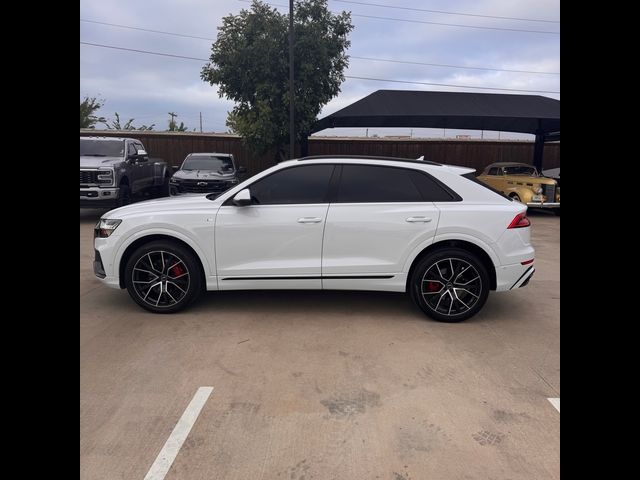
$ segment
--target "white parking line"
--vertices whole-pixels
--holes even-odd
[[[199,387],[194,396],[176,425],[143,480],[163,480],[165,477],[194,424],[200,412],[213,390],[213,387]]]
[[[560,398],[548,398],[549,402],[560,412]]]

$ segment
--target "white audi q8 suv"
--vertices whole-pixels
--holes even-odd
[[[147,310],[159,313],[177,312],[193,302],[203,290],[298,289],[367,290],[407,292],[422,311],[438,321],[455,322],[470,318],[482,308],[490,290],[506,292],[526,285],[534,272],[534,255],[525,205],[511,200],[475,180],[472,169],[421,161],[381,157],[323,156],[285,161],[252,177],[221,194],[153,200],[111,210],[100,219],[95,229],[95,274],[110,287],[126,288],[134,301]]]

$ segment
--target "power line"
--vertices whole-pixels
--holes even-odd
[[[364,60],[375,61],[389,62],[393,63],[408,64],[429,66],[464,69],[485,70],[520,73],[537,74],[560,75],[560,72],[525,71],[523,70],[502,69],[483,67],[460,66],[456,65],[440,64],[429,63],[410,61],[406,61],[368,57],[362,57],[349,55],[349,58]]]
[[[500,19],[524,21],[550,23],[560,23],[560,21],[555,20],[537,19],[514,17],[501,16],[455,12],[425,9],[409,7],[371,3],[358,1],[344,0],[332,0],[334,1],[342,3],[354,4],[379,7],[403,10],[424,12],[433,13],[462,16],[489,18]]]
[[[153,52],[144,50],[133,49],[129,48],[112,46],[100,44],[86,42],[80,41],[80,44],[105,48],[120,50],[129,51],[139,53],[161,56],[177,58],[187,59],[199,61],[208,61],[208,59],[204,59],[200,58],[184,56],[157,52]]]
[[[429,66],[449,68],[468,69],[480,70],[499,71],[519,73],[540,74],[559,75],[559,72],[523,71],[525,70],[503,69],[484,67],[478,67],[442,64],[429,63],[410,61],[393,60],[371,57],[350,56],[350,58],[371,61],[379,61],[404,64],[420,65]],[[158,30],[154,30],[118,24],[81,19],[80,21],[125,29],[129,29],[181,37],[198,39],[210,41],[215,41],[215,39],[171,32],[167,32]]]
[[[196,39],[213,41],[214,39],[210,38],[176,33],[142,28],[124,25],[84,19],[80,19],[81,22],[97,24],[116,27],[135,30],[154,33],[169,35],[180,37],[191,38]]]
[[[483,26],[460,24],[456,24],[437,22],[387,17],[368,15],[351,13],[351,16],[365,18],[383,20],[404,22],[422,24],[436,25],[443,26],[489,30],[521,32],[531,33],[560,35],[560,32],[543,31],[522,29],[495,27]],[[264,2],[268,5],[278,7],[289,7],[285,5]],[[237,0],[241,2],[250,3],[252,0]]]
[[[531,90],[518,89],[477,86],[462,85],[448,84],[425,82],[410,81],[387,79],[352,76],[344,76],[347,78],[365,80],[387,82],[395,83],[412,84],[435,86],[440,86],[462,88],[505,91],[507,91],[537,93],[544,93],[559,94],[559,91]]]
[[[397,83],[426,85],[435,86],[442,86],[460,88],[482,89],[486,90],[509,91],[537,93],[546,93],[559,94],[559,91],[532,90],[520,89],[515,89],[492,87],[476,86],[422,82],[374,78],[353,76],[345,75],[345,78],[374,81]],[[200,61],[209,61],[208,59],[198,58],[157,52],[106,45],[80,41],[80,44],[118,50],[129,51],[139,53],[178,58]]]

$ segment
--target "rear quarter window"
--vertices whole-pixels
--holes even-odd
[[[505,195],[501,192],[482,182],[478,180],[474,174],[474,172],[469,172],[471,173],[464,174],[461,176],[475,183],[500,196],[501,197],[506,199],[510,201],[514,200],[510,198]]]

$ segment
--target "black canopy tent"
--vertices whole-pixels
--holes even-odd
[[[544,142],[560,140],[560,101],[551,98],[535,95],[490,94],[484,93],[448,92],[391,90],[378,90],[356,102],[314,123],[310,134],[329,128],[342,127],[387,127],[440,128],[505,131],[535,134],[535,139],[533,164],[541,171]],[[306,145],[303,145],[303,155],[306,154]]]

